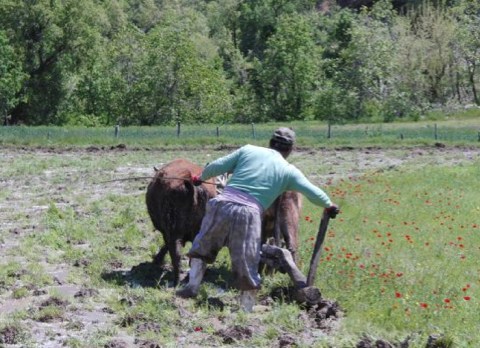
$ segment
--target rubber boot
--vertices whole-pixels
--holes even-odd
[[[251,290],[249,291],[243,291],[241,292],[240,301],[240,306],[242,310],[249,313],[253,311],[253,305],[254,307],[256,301],[256,297],[258,290]]]
[[[176,295],[183,298],[192,298],[196,296],[199,290],[201,282],[203,278],[206,268],[206,263],[200,259],[196,258],[191,258],[191,268],[189,274],[189,281],[187,285],[180,290],[176,291]]]

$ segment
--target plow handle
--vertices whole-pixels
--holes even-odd
[[[320,258],[322,246],[325,238],[328,227],[329,220],[330,218],[328,212],[324,210],[321,220],[313,252],[308,275],[307,280],[307,286],[313,286]]]

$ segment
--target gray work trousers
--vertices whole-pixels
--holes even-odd
[[[199,258],[208,263],[214,262],[220,249],[224,246],[229,247],[233,274],[235,285],[239,290],[253,290],[261,288],[261,279],[258,270],[260,260],[261,240],[261,213],[258,208],[227,201],[220,201],[213,197],[207,204],[206,214],[202,222],[201,230],[194,240],[192,247],[187,256],[194,258]]]

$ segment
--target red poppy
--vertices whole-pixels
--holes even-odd
[[[445,299],[444,302],[446,303],[450,303],[451,302],[450,299]]]
[[[428,304],[426,303],[420,303],[420,306],[424,308],[427,308],[428,306]]]
[[[398,298],[402,297],[401,293],[397,293],[399,292],[395,293],[396,298]]]
[[[203,331],[203,328],[199,326],[195,327],[194,330],[195,332],[199,332]]]
[[[462,298],[466,301],[469,301],[471,298],[468,296],[466,296]]]

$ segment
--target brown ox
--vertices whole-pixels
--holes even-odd
[[[298,244],[299,224],[302,205],[301,193],[290,191],[286,191],[285,193],[278,197],[272,205],[264,212],[262,226],[262,246],[270,238],[274,237],[277,244],[283,239],[284,245],[277,245],[289,250],[291,253],[295,262],[298,262]]]
[[[191,182],[191,176],[200,174],[203,168],[184,159],[176,159],[158,170],[147,188],[146,201],[148,212],[155,228],[162,233],[165,243],[153,260],[155,264],[162,264],[168,250],[172,261],[174,276],[174,286],[178,284],[180,280],[182,250],[186,242],[192,242],[200,229],[202,220],[205,214],[206,204],[208,200],[216,195],[213,179],[208,180],[209,184],[203,184],[196,187]],[[167,178],[185,178],[183,179],[169,179]]]
[[[178,285],[180,279],[182,250],[186,242],[192,242],[199,231],[205,214],[207,201],[216,195],[214,185],[206,184],[196,187],[190,183],[191,175],[200,174],[203,168],[184,159],[177,159],[167,164],[158,171],[148,186],[146,196],[147,207],[154,227],[162,233],[165,243],[153,260],[155,264],[162,264],[168,250],[172,261],[174,273],[174,286]],[[279,232],[278,236],[283,237],[286,248],[291,251],[296,261],[298,245],[298,234],[301,205],[301,197],[298,193],[287,191],[275,201],[273,205],[265,211],[262,228],[262,244],[270,237],[275,236],[275,228]],[[214,178],[207,181],[214,184]],[[165,178],[183,178],[183,180]]]

